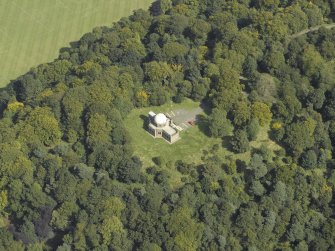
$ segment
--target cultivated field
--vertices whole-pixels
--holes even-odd
[[[69,45],[69,42],[77,40],[85,33],[91,31],[94,27],[106,25],[111,26],[113,22],[118,20],[122,17],[131,14],[133,10],[141,8],[147,9],[154,0],[47,0],[0,0],[0,87],[7,85],[9,81],[28,71],[30,68],[39,64],[51,61],[57,57],[59,49]]]

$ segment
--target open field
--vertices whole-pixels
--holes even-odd
[[[131,14],[133,10],[141,8],[147,9],[154,0],[64,0],[0,0],[0,73],[0,87],[7,85],[9,81],[28,71],[30,68],[39,64],[51,61],[57,57],[60,48],[68,46],[69,42],[78,40],[83,34],[91,31],[94,27],[101,26],[111,26],[113,22],[118,20],[122,17]]]

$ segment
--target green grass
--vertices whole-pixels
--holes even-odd
[[[165,162],[169,162],[173,165],[167,165],[161,168],[169,172],[170,179],[170,183],[172,187],[178,187],[181,183],[181,179],[182,175],[175,169],[174,164],[176,160],[182,160],[187,163],[192,163],[199,164],[202,162],[201,157],[204,156],[203,150],[210,151],[215,144],[222,145],[222,139],[219,139],[206,136],[198,126],[195,126],[181,132],[180,133],[181,139],[175,143],[170,145],[162,139],[154,139],[143,127],[143,116],[146,117],[149,111],[160,112],[168,112],[179,109],[191,110],[199,107],[200,103],[189,100],[186,100],[180,104],[176,104],[171,102],[159,107],[150,107],[135,109],[128,115],[124,122],[127,129],[130,134],[134,151],[134,154],[140,157],[143,163],[144,168],[146,168],[154,165],[153,158],[159,156],[163,158]],[[272,151],[279,150],[281,147],[271,140],[270,141],[268,133],[269,129],[269,126],[261,127],[256,140],[249,143],[252,149],[259,148],[264,144]],[[249,151],[245,153],[237,154],[230,151],[224,147],[220,147],[217,153],[223,162],[225,162],[225,158],[229,156],[234,159],[238,159],[248,163],[252,153]]]
[[[174,167],[174,162],[177,160],[182,160],[188,163],[194,163],[199,164],[201,161],[201,157],[203,154],[203,150],[208,150],[215,144],[220,144],[221,140],[208,137],[196,126],[183,131],[180,133],[181,139],[173,144],[169,144],[162,139],[154,139],[143,127],[143,120],[140,115],[147,116],[148,112],[152,110],[157,113],[160,112],[168,112],[172,110],[181,109],[188,110],[198,108],[200,103],[187,100],[180,104],[169,103],[159,107],[149,107],[138,109],[134,109],[127,117],[124,122],[132,139],[132,145],[134,150],[134,154],[140,157],[143,163],[144,167],[148,167],[154,165],[152,158],[160,156],[167,162],[173,163],[173,165],[164,169],[169,172],[171,185],[176,188],[180,183],[180,179],[182,176]]]
[[[78,40],[83,34],[91,31],[94,27],[101,26],[110,26],[122,17],[131,14],[133,10],[141,8],[147,9],[154,0],[57,0],[0,0],[0,70],[0,87],[7,85],[9,81],[27,72],[30,68],[42,63],[51,61],[57,57],[60,48],[69,46],[69,42]]]
[[[281,145],[280,147],[276,142],[272,141],[269,137],[269,129],[270,131],[269,125],[267,125],[265,126],[260,128],[259,132],[255,141],[251,141],[250,144],[250,148],[253,149],[258,149],[263,145],[264,145],[270,150],[273,152],[273,151],[277,151],[281,149]],[[239,154],[235,154],[235,158],[239,159],[243,161],[247,162],[250,160],[251,156],[251,151],[250,151],[243,153]]]
[[[167,112],[178,109],[193,109],[199,107],[199,103],[187,100],[180,104],[169,103],[159,107],[149,107],[138,109],[134,109],[128,116],[125,121],[125,124],[132,138],[132,144],[136,155],[139,155],[145,166],[150,166],[154,164],[152,160],[153,157],[162,156],[167,161],[183,160],[189,162],[199,163],[201,160],[202,150],[207,149],[215,143],[220,143],[220,139],[215,139],[208,137],[196,126],[190,128],[181,132],[180,133],[181,139],[173,144],[169,144],[162,139],[154,139],[143,127],[143,120],[140,115],[147,116],[148,112],[152,110],[157,113],[160,112]]]

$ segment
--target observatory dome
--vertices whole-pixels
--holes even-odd
[[[154,119],[156,124],[158,125],[156,126],[163,126],[165,125],[167,121],[167,117],[162,113],[160,113],[156,115]]]

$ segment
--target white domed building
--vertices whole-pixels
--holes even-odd
[[[148,131],[154,138],[162,138],[171,144],[175,142],[180,139],[179,132],[171,119],[164,114],[162,113],[155,114],[155,113],[151,111],[148,115],[149,118]]]

